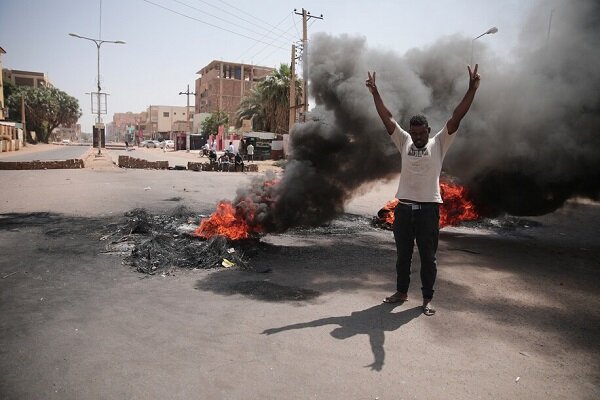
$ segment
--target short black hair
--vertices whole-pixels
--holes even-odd
[[[410,121],[409,125],[412,126],[423,126],[428,127],[428,123],[427,118],[423,115],[420,114],[410,117]]]

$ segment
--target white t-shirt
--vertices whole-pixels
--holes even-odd
[[[247,154],[249,155],[253,155],[254,147],[252,144],[249,144],[247,147]]]
[[[415,148],[409,133],[405,131],[396,123],[396,128],[390,137],[402,155],[402,169],[396,198],[409,200],[417,202],[429,202],[442,203],[439,181],[443,159],[456,134],[448,135],[446,124],[422,149]]]

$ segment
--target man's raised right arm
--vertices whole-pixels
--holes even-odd
[[[369,90],[373,96],[374,101],[376,109],[386,128],[387,132],[391,135],[395,131],[396,127],[396,122],[393,118],[391,113],[384,104],[382,99],[378,91],[375,81],[376,75],[374,71],[372,75],[368,71],[368,78],[366,81],[366,85]]]

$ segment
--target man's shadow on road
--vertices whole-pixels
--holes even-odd
[[[394,331],[422,314],[422,308],[419,306],[396,313],[392,313],[396,305],[385,304],[381,304],[372,307],[365,310],[353,312],[347,316],[332,317],[319,319],[309,322],[293,324],[277,328],[266,329],[263,333],[269,335],[284,331],[322,326],[327,325],[340,325],[329,333],[335,338],[343,340],[351,337],[355,335],[364,334],[368,335],[371,347],[374,357],[374,362],[366,367],[370,367],[372,370],[381,371],[384,363],[385,357],[384,343],[385,339],[384,331]]]

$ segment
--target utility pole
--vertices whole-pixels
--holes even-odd
[[[296,115],[296,77],[295,73],[296,53],[296,47],[294,43],[291,52],[291,75],[289,97],[289,124],[288,133],[291,133],[293,127],[295,123]]]
[[[302,15],[303,21],[303,36],[302,40],[303,44],[303,51],[302,55],[303,65],[303,103],[304,115],[306,116],[308,109],[308,92],[307,88],[308,84],[308,54],[307,23],[310,18],[323,19],[322,13],[319,17],[312,16],[308,11],[303,8],[302,13],[298,13],[294,8],[295,15]]]
[[[23,129],[22,127],[23,133],[23,146],[25,147],[27,146],[26,142],[27,140],[26,119],[25,108],[25,104],[24,95],[21,95],[21,115],[22,123]]]
[[[190,137],[192,130],[190,123],[189,101],[189,96],[192,95],[196,96],[196,93],[192,92],[190,92],[189,85],[188,83],[187,87],[187,91],[185,92],[179,92],[179,96],[185,94],[187,97],[187,107],[186,112],[187,118],[188,132],[186,136],[186,152],[190,152]]]

